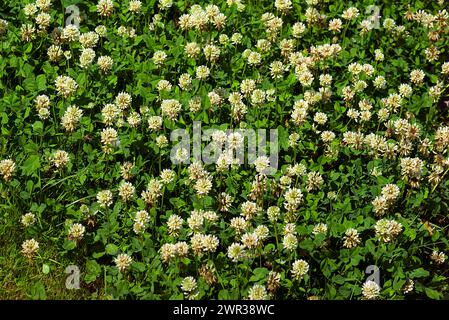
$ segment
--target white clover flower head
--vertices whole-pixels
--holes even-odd
[[[375,282],[371,280],[369,280],[365,282],[362,287],[362,294],[364,298],[369,300],[373,300],[379,297],[380,293],[380,289],[379,285]]]

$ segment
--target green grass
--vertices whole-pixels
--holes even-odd
[[[0,300],[39,299],[90,299],[101,298],[102,293],[98,289],[93,286],[88,286],[83,282],[81,276],[80,289],[67,289],[65,285],[66,277],[65,268],[72,263],[60,256],[54,249],[44,247],[40,249],[40,256],[32,261],[28,261],[20,252],[21,249],[18,240],[20,236],[17,231],[13,231],[4,226],[0,236]],[[49,274],[43,273],[43,264],[47,264],[50,268]]]

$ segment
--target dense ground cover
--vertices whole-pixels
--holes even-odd
[[[158,1],[4,0],[0,12],[0,298],[265,299],[446,299],[449,290],[446,255],[448,248],[448,149],[449,6],[447,1],[331,1],[315,0],[237,1]],[[239,165],[228,151],[246,144],[241,132],[225,133],[227,129],[277,130],[278,142],[269,139],[268,148],[277,154],[278,168],[269,174],[266,170],[275,158],[261,156]],[[203,137],[202,147],[214,146],[218,160],[213,164],[194,161],[193,148],[178,148],[171,134],[182,128],[192,139],[196,120],[203,130],[216,129],[212,136]],[[77,289],[76,271],[66,284],[68,266],[78,266],[81,286]]]

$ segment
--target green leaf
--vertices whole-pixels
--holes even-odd
[[[330,285],[328,286],[329,292],[329,298],[331,299],[335,297],[337,293],[337,291],[334,286],[330,286]]]
[[[3,112],[0,114],[2,121],[1,119],[1,124],[7,124],[9,120],[9,118],[7,114]]]
[[[86,264],[86,270],[85,281],[88,283],[95,281],[97,277],[101,274],[101,266],[94,260],[88,260]]]
[[[86,182],[87,176],[83,174],[81,176],[80,174],[79,181],[81,184],[84,184],[85,180]]]
[[[31,287],[30,291],[31,299],[36,300],[46,300],[47,296],[46,295],[45,287],[44,286],[41,282],[37,282]]]
[[[253,274],[250,278],[249,281],[253,282],[257,282],[263,279],[267,279],[266,278],[269,272],[267,268],[257,268],[253,270]]]
[[[93,258],[96,259],[100,258],[100,257],[104,256],[105,252],[94,252],[92,255]]]
[[[46,89],[47,88],[46,77],[45,75],[39,75],[36,77],[36,81],[37,89],[38,91],[42,91]]]
[[[42,272],[45,274],[48,274],[50,272],[50,268],[48,264],[43,264],[42,268]]]
[[[143,249],[143,245],[142,244],[137,238],[133,238],[132,241],[132,246],[135,251],[141,251]]]
[[[132,262],[132,267],[135,269],[140,272],[144,272],[146,269],[145,264],[141,262],[134,262],[133,264]]]
[[[105,252],[110,255],[116,255],[118,253],[118,249],[119,249],[116,245],[112,244],[107,244],[105,248]]]
[[[22,168],[22,173],[27,176],[37,175],[37,169],[41,168],[40,167],[40,163],[39,156],[37,155],[32,155],[23,163]]]
[[[428,297],[432,299],[439,300],[443,297],[442,296],[441,293],[433,289],[429,288],[425,288],[425,292]]]
[[[76,246],[76,242],[71,240],[65,240],[64,245],[63,243],[63,248],[68,251],[73,250]]]
[[[300,248],[310,251],[312,251],[312,250],[314,247],[313,241],[310,239],[306,239],[302,241],[301,241],[299,245]]]
[[[429,276],[430,272],[422,268],[419,268],[412,271],[409,276],[411,279],[416,278],[421,278]]]
[[[82,2],[84,0],[62,0],[61,2],[64,8],[68,7],[68,6],[77,4]]]
[[[228,290],[224,289],[223,289],[219,291],[218,295],[218,299],[221,300],[228,300],[230,299],[230,295]]]
[[[183,300],[184,296],[183,293],[177,293],[173,294],[173,295],[169,297],[169,300]]]
[[[35,79],[36,78],[28,78],[24,80],[22,84],[24,89],[30,92],[34,92],[37,91],[37,85]]]
[[[33,43],[29,42],[31,43],[28,43],[26,44],[23,52],[25,53],[29,53],[31,52],[33,47]]]
[[[41,134],[43,131],[43,123],[40,121],[35,121],[32,126],[34,132],[38,133],[36,134]]]
[[[275,251],[276,247],[275,244],[271,243],[270,243],[266,245],[264,249],[264,252],[267,253],[274,251]]]
[[[346,279],[340,275],[337,275],[332,278],[333,282],[334,282],[341,285],[345,283],[346,281]]]

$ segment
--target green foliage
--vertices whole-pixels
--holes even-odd
[[[232,299],[255,298],[290,299],[367,299],[367,266],[380,268],[380,289],[371,299],[447,299],[446,253],[449,248],[447,237],[449,192],[447,179],[449,139],[447,97],[449,32],[445,1],[400,1],[381,3],[367,0],[348,3],[341,1],[292,1],[291,8],[283,9],[280,1],[226,1],[198,2],[204,12],[196,13],[191,1],[175,1],[164,9],[164,1],[142,1],[140,12],[131,12],[130,1],[114,1],[113,13],[99,12],[96,1],[60,0],[27,16],[31,1],[5,0],[0,9],[0,239],[0,297],[27,299],[79,298],[130,299]],[[222,171],[215,163],[198,167],[172,163],[170,133],[182,127],[192,138],[194,121],[201,121],[202,130],[277,129],[279,166],[273,176],[263,176],[254,164],[226,165]],[[80,266],[80,294],[64,290],[64,268],[69,265]],[[76,4],[81,11],[80,34],[71,41],[65,8]],[[372,13],[366,10],[372,4],[380,6],[380,27],[362,31]],[[350,5],[359,8],[355,19],[342,18]],[[191,14],[190,27],[183,29],[183,14]],[[341,18],[341,26],[332,32],[329,22]],[[185,49],[192,42],[198,43],[198,51]],[[202,79],[200,66],[207,67],[209,74]],[[191,83],[182,84],[182,75],[190,75]],[[99,61],[105,56],[112,59],[112,66]],[[217,10],[227,18],[222,27]],[[167,55],[159,63],[156,58],[161,51]],[[96,55],[86,60],[89,49]],[[242,82],[254,79],[253,87]],[[210,143],[202,140],[202,151]],[[50,18],[48,25],[38,19]],[[106,28],[104,36],[98,26]]]

